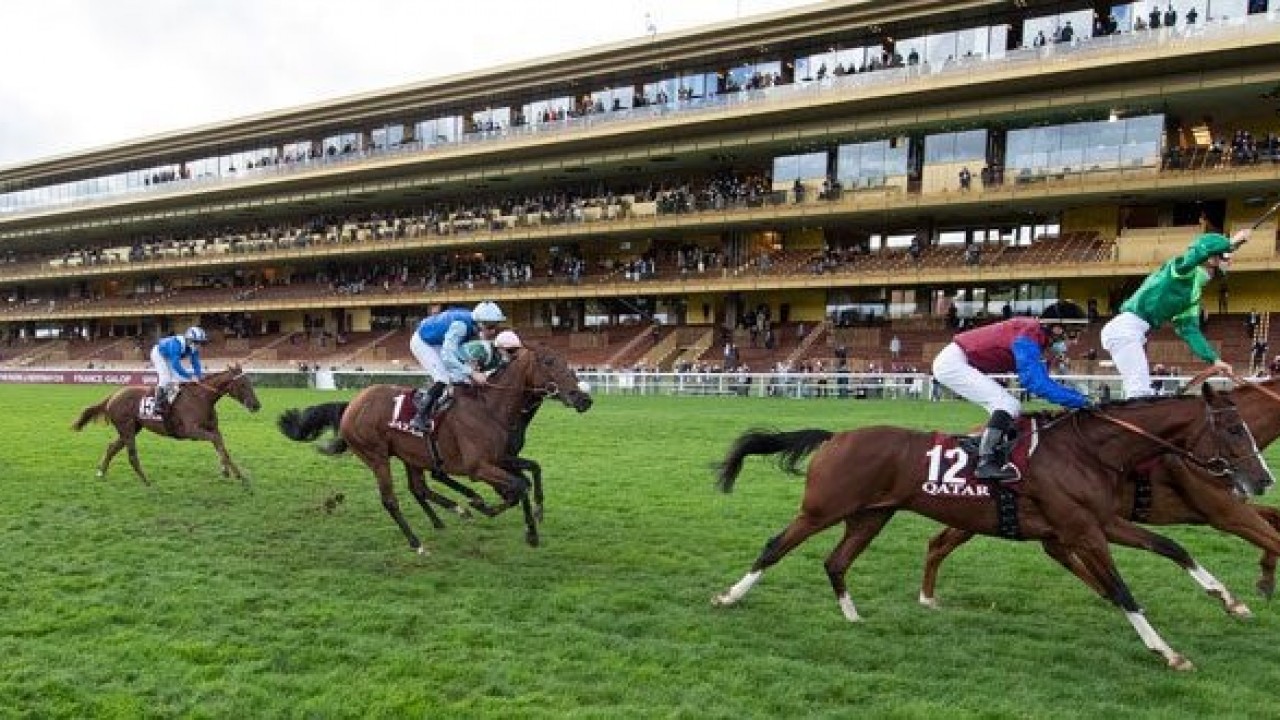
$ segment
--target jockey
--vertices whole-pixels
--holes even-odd
[[[151,350],[150,359],[157,374],[157,383],[155,391],[157,406],[157,413],[164,414],[176,396],[179,380],[186,381],[193,379],[200,380],[204,375],[200,357],[200,347],[208,342],[208,337],[205,331],[197,326],[192,326],[181,335],[168,336],[160,340]],[[181,359],[189,358],[191,370],[184,369]]]
[[[1108,352],[1122,378],[1125,398],[1145,397],[1153,393],[1149,364],[1144,346],[1148,332],[1169,322],[1197,357],[1226,373],[1232,372],[1231,365],[1223,361],[1202,334],[1199,324],[1200,302],[1203,286],[1216,276],[1225,276],[1231,252],[1248,240],[1251,230],[1240,230],[1230,240],[1221,233],[1223,215],[1206,206],[1200,217],[1204,233],[1195,238],[1184,254],[1168,261],[1145,279],[1141,286],[1120,307],[1121,312],[1104,326],[1101,333],[1101,344]]]
[[[493,341],[485,340],[473,340],[463,344],[459,350],[459,357],[475,371],[483,373],[488,377],[511,361],[515,351],[523,346],[517,334],[509,329],[499,333]]]
[[[974,475],[979,479],[1006,482],[1018,479],[1017,471],[1007,466],[1009,449],[1006,438],[1020,412],[1020,401],[986,374],[1016,372],[1023,387],[1032,394],[1067,408],[1081,408],[1090,405],[1089,398],[1075,389],[1057,383],[1050,376],[1042,356],[1046,347],[1060,355],[1066,352],[1069,325],[1085,322],[1078,306],[1064,300],[1046,308],[1043,318],[1017,317],[960,333],[938,354],[933,363],[933,373],[936,380],[960,396],[985,408],[991,414],[980,440],[978,465]]]
[[[496,334],[498,325],[507,319],[497,304],[485,300],[470,310],[460,309],[448,309],[423,319],[410,341],[410,350],[426,372],[431,376],[432,384],[427,390],[425,401],[418,404],[417,412],[410,425],[417,432],[425,432],[431,410],[448,384],[469,382],[483,385],[488,378],[485,374],[471,369],[460,357],[459,348],[466,342],[476,339],[490,339]]]

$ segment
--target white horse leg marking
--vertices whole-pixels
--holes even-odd
[[[839,607],[847,620],[851,622],[859,622],[861,618],[847,591],[840,594],[838,598]]]
[[[1217,598],[1222,602],[1226,611],[1232,616],[1242,618],[1252,617],[1251,610],[1242,602],[1235,598],[1226,587],[1202,566],[1197,564],[1188,571],[1191,576],[1208,594]]]
[[[1141,611],[1135,612],[1126,611],[1126,617],[1137,632],[1147,648],[1161,656],[1170,668],[1178,670],[1189,670],[1194,668],[1191,662],[1171,648],[1152,627]]]
[[[926,596],[922,590],[918,597],[918,602],[923,606],[932,609],[937,609],[940,607],[936,597]]]
[[[728,606],[736,603],[759,581],[763,574],[763,570],[750,571],[739,581],[723,594],[716,596],[713,600],[713,604],[719,606]]]

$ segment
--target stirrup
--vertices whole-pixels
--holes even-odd
[[[974,475],[978,480],[987,481],[997,481],[1003,484],[1015,483],[1021,480],[1021,474],[1015,466],[1008,462],[997,465],[997,461],[993,460],[985,465],[980,463],[976,469]]]

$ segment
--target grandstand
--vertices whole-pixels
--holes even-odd
[[[904,0],[893,2],[836,1],[476,72],[0,168],[0,367],[139,367],[154,338],[197,322],[213,332],[209,358],[257,367],[411,368],[407,339],[417,319],[439,306],[497,299],[524,336],[553,345],[588,368],[922,370],[956,329],[1012,313],[1033,313],[1062,297],[1090,304],[1095,321],[1071,352],[1073,367],[1105,373],[1107,364],[1089,358],[1101,323],[1145,274],[1187,245],[1204,204],[1225,208],[1229,230],[1249,225],[1280,191],[1280,0],[1196,0],[1200,21],[1153,29],[1139,22],[1155,3]],[[1248,366],[1260,341],[1272,348],[1269,313],[1280,309],[1277,224],[1266,221],[1233,263],[1228,289],[1206,294],[1207,333],[1232,363]],[[1172,368],[1196,363],[1167,329],[1152,336],[1150,360]],[[1247,332],[1250,311],[1263,319]]]

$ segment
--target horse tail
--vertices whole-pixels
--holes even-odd
[[[335,435],[334,440],[321,450],[327,454],[339,454],[346,450],[346,443],[338,436],[340,422],[349,402],[334,402],[309,407],[302,410],[290,409],[281,414],[277,423],[280,430],[285,436],[294,441],[305,442],[316,440],[327,428],[332,430]]]
[[[90,422],[103,415],[110,399],[109,397],[96,405],[85,408],[75,422],[71,426],[73,431],[79,431]]]
[[[736,440],[718,467],[717,476],[717,488],[726,493],[731,492],[736,478],[741,470],[745,457],[751,455],[779,455],[778,466],[788,473],[800,474],[797,466],[800,460],[832,437],[832,432],[819,429],[809,429],[790,432],[774,432],[756,429],[747,431]]]

